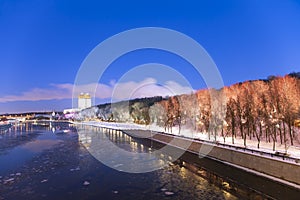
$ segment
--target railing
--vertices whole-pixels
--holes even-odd
[[[229,148],[242,151],[247,153],[258,154],[262,156],[265,156],[273,158],[278,158],[287,161],[293,162],[298,164],[299,162],[300,164],[300,159],[295,157],[289,156],[288,154],[281,152],[277,151],[274,153],[266,152],[259,150],[251,149],[244,147],[236,146],[228,144],[221,143],[219,142],[209,141],[197,138],[192,138],[184,136],[180,136],[173,134],[166,133],[162,132],[159,132],[157,133],[179,137],[191,140],[199,141],[200,142],[218,146],[226,147]]]
[[[200,142],[209,144],[214,145],[225,147],[233,149],[238,150],[245,152],[259,155],[274,158],[278,158],[287,161],[293,162],[298,164],[300,163],[300,159],[295,157],[292,157],[287,154],[280,152],[276,151],[278,152],[273,153],[261,151],[262,150],[249,149],[245,147],[236,146],[228,144],[226,144],[218,142],[210,141],[197,138],[192,138],[184,136],[179,136],[174,134],[162,132],[160,131],[153,131],[151,132],[156,132],[160,134],[183,138],[191,140],[199,141]],[[107,127],[105,128],[111,129],[115,129],[123,131],[122,130],[122,128],[117,126],[118,127]]]

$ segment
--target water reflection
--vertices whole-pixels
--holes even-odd
[[[155,178],[153,178],[153,183],[158,193],[167,197],[172,196],[176,199],[186,198],[199,199],[235,199],[237,198],[228,192],[220,190],[217,186],[211,185],[205,178],[200,176],[196,173],[193,173],[187,166],[188,164],[183,161],[178,163],[173,164],[171,156],[161,152],[157,153],[152,153],[152,148],[129,136],[122,131],[89,126],[84,126],[80,125],[78,129],[79,142],[85,146],[93,155],[104,164],[120,171],[126,171],[125,164],[132,168],[139,165],[139,162],[146,162],[139,157],[139,154],[148,153],[152,156],[152,160],[151,165],[162,166],[166,166],[163,168],[153,172],[155,174]],[[137,154],[132,154],[128,163],[124,158],[128,159],[128,155],[124,156],[124,151],[129,153],[133,152]],[[122,154],[116,153],[114,151],[115,147],[123,150]]]
[[[172,192],[166,194],[170,194],[174,193],[174,195],[182,193],[183,190],[186,194],[183,194],[183,199],[187,198],[192,199],[227,199],[229,200],[238,198],[233,195],[225,190],[220,190],[220,188],[212,184],[201,176],[199,176],[184,166],[173,164],[163,170],[165,171],[158,171],[156,172],[159,178],[159,182],[163,186],[159,189],[164,192]]]
[[[244,198],[265,199],[252,190],[245,187],[241,187],[234,181],[229,182],[226,179],[204,169],[193,162],[196,160],[190,160],[185,162],[186,158],[181,158],[175,162],[171,161],[173,156],[157,150],[160,146],[151,142],[134,138],[121,131],[103,128],[88,126],[82,126],[78,128],[79,140],[89,151],[93,156],[104,164],[115,170],[128,172],[128,167],[135,172],[139,172],[139,167],[148,167],[147,164],[162,168],[153,172],[159,180],[157,184],[162,186],[159,189],[160,192],[165,193],[166,196],[170,195],[175,196],[183,191],[189,193],[186,197],[192,197],[196,199],[207,199],[208,197],[214,199],[237,199],[234,194],[238,195]],[[150,155],[149,160],[143,160],[139,155],[147,152]],[[119,153],[116,149],[122,149],[122,153]],[[196,155],[193,159],[197,159]],[[127,154],[123,152],[129,152]],[[220,193],[215,191],[221,191]],[[134,154],[129,154],[133,152]]]
[[[142,173],[152,171],[167,166],[170,161],[168,156],[164,156],[158,149],[154,153],[150,147],[146,147],[135,139],[122,132],[122,131],[104,128],[88,126],[81,126],[83,125],[77,127],[78,136],[79,140],[94,157],[101,162],[106,165],[117,170],[122,171],[134,173]]]
[[[63,130],[73,130],[73,125],[63,124],[52,125],[52,127],[44,125],[40,126],[27,124],[28,131],[24,132],[26,125],[22,127],[13,127],[19,131],[12,131],[8,134],[24,134],[11,141],[19,141],[23,138],[27,138],[32,137],[30,141],[26,140],[23,144],[9,148],[9,159],[17,159],[24,163],[29,160],[24,166],[28,166],[22,171],[18,164],[11,166],[15,171],[13,172],[0,173],[4,180],[11,178],[9,174],[19,172],[22,174],[16,182],[9,185],[2,184],[0,179],[0,195],[7,199],[127,199],[237,199],[230,190],[225,188],[231,188],[238,187],[210,173],[195,166],[194,160],[188,161],[181,159],[174,163],[170,162],[171,156],[162,152],[153,153],[152,151],[157,148],[154,144],[135,139],[119,131],[87,126],[78,126],[78,138],[76,134],[52,134],[53,127]],[[166,163],[165,167],[158,170],[147,173],[128,173],[120,172],[128,162],[131,163],[130,167],[134,168],[141,161],[139,155],[146,152],[150,154],[152,161],[143,161],[160,166]],[[36,148],[35,143],[47,145],[48,141],[60,141],[59,145],[52,144],[51,150],[43,152],[32,160],[30,156],[40,154],[34,151],[45,147]],[[105,157],[111,168],[107,167],[93,158],[88,152]],[[128,160],[124,159],[123,154],[114,151],[114,148],[122,149],[126,153],[137,153]],[[93,151],[94,146],[99,147],[98,152]],[[84,185],[85,180],[89,182],[89,185]],[[23,190],[24,186],[30,189]],[[8,166],[9,160],[4,167]]]
[[[11,127],[6,133],[1,135],[0,146],[0,163],[6,163],[1,165],[0,174],[22,165],[26,162],[30,160],[35,156],[43,151],[51,148],[56,145],[63,141],[55,134],[50,130],[53,128],[55,129],[74,130],[74,127],[72,127],[67,123],[60,123],[45,122],[41,123],[23,123],[17,124]]]
[[[74,125],[67,122],[51,121],[33,121],[35,122],[30,122],[14,124],[11,128],[9,128],[8,132],[3,135],[9,135],[11,136],[17,134],[25,134],[29,133],[33,131],[47,131],[65,130],[76,131],[76,127]]]

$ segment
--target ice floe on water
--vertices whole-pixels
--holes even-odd
[[[165,195],[169,195],[167,196],[172,195],[175,193],[168,191],[167,192],[166,190]]]
[[[44,179],[40,182],[43,183],[48,182],[48,179]]]
[[[123,166],[123,164],[117,164],[112,167],[117,168]]]
[[[90,185],[90,182],[86,181],[85,182],[84,180],[83,185],[86,186]]]
[[[79,171],[80,169],[79,165],[78,167],[74,168],[71,168],[70,171]]]
[[[14,178],[11,178],[4,180],[4,184],[11,183],[15,180]]]

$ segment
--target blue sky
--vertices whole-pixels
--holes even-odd
[[[78,70],[84,59],[93,48],[106,39],[118,33],[129,29],[143,27],[162,27],[176,30],[189,36],[202,45],[210,55],[218,67],[225,85],[247,80],[265,78],[270,75],[283,75],[295,71],[300,71],[300,2],[291,0],[281,1],[254,0],[218,1],[107,1],[62,1],[58,0],[40,1],[30,1],[0,0],[0,57],[1,75],[0,96],[0,113],[60,109],[72,107],[70,92]],[[141,50],[122,56],[113,63],[101,78],[100,85],[103,90],[97,99],[97,103],[104,102],[110,97],[113,85],[132,67],[146,63],[160,63],[170,66],[175,69],[186,78],[193,89],[199,89],[205,87],[202,77],[196,74],[192,66],[181,58],[170,53],[157,50]],[[133,77],[133,83],[128,87],[133,87],[152,78],[157,81],[158,77],[153,77],[150,73],[140,77]],[[176,81],[164,79],[162,83],[170,81],[175,85]],[[183,90],[187,85],[181,84]]]

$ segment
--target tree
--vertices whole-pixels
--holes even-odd
[[[236,136],[235,132],[236,122],[236,103],[235,98],[234,100],[231,96],[227,104],[227,108],[226,111],[227,109],[226,120],[228,125],[227,127],[231,133],[232,139],[232,144],[234,144],[234,139]]]
[[[224,91],[222,89],[218,90],[212,89],[210,90],[211,102],[211,111],[210,126],[211,132],[212,132],[214,136],[214,140],[217,141],[218,130],[222,132],[223,128],[223,122],[225,118],[226,114],[226,99],[224,95]]]
[[[157,103],[156,103],[149,108],[149,113],[150,123],[155,124],[153,125],[164,126],[164,122],[166,121],[166,113],[165,109],[162,104],[163,103],[159,102]]]

